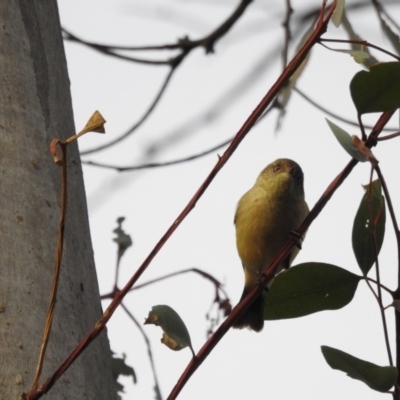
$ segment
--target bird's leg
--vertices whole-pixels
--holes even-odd
[[[291,238],[294,240],[296,247],[300,250],[302,249],[302,245],[301,244],[304,239],[298,231],[292,230],[290,233]]]
[[[267,284],[262,283],[260,279],[261,273],[262,272],[258,271],[257,274],[256,280],[255,281],[256,285],[261,286],[265,292],[269,292],[269,288]]]

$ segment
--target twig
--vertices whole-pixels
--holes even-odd
[[[134,166],[125,166],[125,167],[108,164],[91,161],[86,161],[82,160],[82,164],[109,169],[114,169],[118,171],[118,172],[122,172],[138,170],[154,168],[164,167],[178,164],[194,160],[214,152],[229,144],[234,138],[231,138],[213,147],[212,148],[196,154],[182,158],[170,161],[157,163],[151,163]]]
[[[399,228],[395,214],[394,209],[388,189],[383,175],[378,165],[376,168],[377,174],[381,182],[382,186],[386,199],[394,230],[397,244],[398,252],[398,278],[397,287],[393,294],[393,300],[399,300],[400,296],[400,233]],[[396,338],[400,337],[400,319],[399,312],[395,311],[395,320]],[[400,369],[400,347],[399,343],[397,338],[396,342],[396,368]],[[397,383],[395,389],[395,393],[394,398],[397,398],[399,394],[400,378],[398,376]]]
[[[380,284],[381,288],[386,291],[386,292],[392,296],[393,296],[394,291],[390,289],[386,286],[381,283]],[[372,282],[377,285],[378,283],[377,281],[372,278],[366,277],[364,277],[367,282]]]
[[[357,115],[359,126],[361,133],[362,141],[366,142],[367,137],[366,135],[364,126],[362,122],[362,116],[359,112]]]
[[[155,365],[152,353],[151,346],[150,342],[142,326],[136,319],[133,315],[124,304],[125,303],[121,303],[121,305],[122,309],[126,312],[138,329],[142,335],[144,340],[146,343],[148,355],[154,379],[155,386],[154,387],[156,394],[156,399],[162,399],[161,391],[156,372]]]
[[[384,136],[380,136],[377,140],[379,141],[383,141],[395,138],[396,137],[400,136],[400,131],[399,131],[395,132],[395,133]]]
[[[341,39],[320,39],[320,44],[323,45],[323,43],[327,42],[334,43],[344,43],[351,44],[351,43],[373,48],[382,52],[392,57],[398,61],[400,61],[400,57],[395,54],[388,51],[367,41],[363,40],[359,40]],[[330,47],[324,46],[328,48]]]
[[[215,44],[225,34],[230,30],[235,23],[243,14],[246,9],[253,0],[242,0],[239,5],[229,17],[220,26],[207,36],[199,40],[191,41],[187,38],[182,39],[178,42],[182,51],[179,55],[163,63],[171,66],[171,69],[168,75],[155,99],[148,109],[138,122],[133,125],[128,131],[116,139],[104,145],[91,149],[80,152],[82,156],[109,148],[125,139],[127,137],[143,123],[155,108],[170,81],[173,73],[181,63],[186,56],[195,48],[200,46],[205,47],[207,53],[212,52]],[[64,30],[70,37],[70,38],[80,43],[102,52],[108,52],[107,54],[112,55],[109,49],[110,46],[96,44],[83,41],[65,30]]]
[[[196,154],[182,158],[165,162],[143,164],[134,166],[125,166],[125,167],[91,161],[87,161],[81,160],[82,164],[85,164],[91,166],[108,169],[113,169],[119,172],[123,172],[146,169],[164,167],[178,164],[188,162],[207,155],[216,151],[226,146],[231,142],[232,142],[233,138],[231,138],[213,147],[212,148]],[[273,108],[272,104],[263,114],[257,121],[255,125],[259,123]]]
[[[308,102],[316,108],[325,113],[338,120],[351,125],[359,127],[359,123],[342,117],[334,113],[323,107],[317,102],[313,100],[307,95],[302,91],[296,87],[294,87],[293,90]],[[385,137],[380,136],[378,140],[385,140],[394,137],[398,135],[395,134],[391,135],[383,136]],[[395,128],[385,128],[384,131],[396,131],[399,129]],[[372,129],[372,126],[366,125],[363,126],[367,129]],[[397,134],[400,135],[400,132]]]
[[[396,29],[400,30],[400,26],[383,7],[381,3],[380,3],[376,0],[372,0],[372,3],[376,9],[380,20],[382,18],[381,15],[381,14],[385,15],[385,16],[392,24]]]
[[[224,294],[227,299],[229,297],[223,287],[222,283],[218,281],[215,277],[197,268],[189,268],[183,270],[177,271],[148,281],[142,284],[134,286],[130,291],[134,291],[161,281],[167,279],[183,274],[193,272],[198,274],[211,281],[215,286],[219,290]],[[101,296],[101,300],[110,299],[114,298],[116,294],[115,289],[113,291],[107,294]]]
[[[40,377],[42,371],[46,350],[50,335],[53,320],[57,294],[61,265],[63,251],[65,222],[67,207],[67,166],[66,162],[67,150],[67,144],[57,141],[56,147],[58,145],[61,152],[60,164],[61,168],[61,191],[60,218],[58,228],[57,243],[54,267],[54,272],[49,305],[46,317],[45,325],[39,357],[34,380],[31,390],[36,390],[38,386]]]
[[[214,44],[228,32],[244,13],[247,8],[253,0],[241,0],[238,6],[228,18],[218,27],[212,32],[203,38],[196,40],[190,40],[187,36],[181,39],[179,39],[177,43],[160,45],[140,46],[130,46],[108,45],[100,44],[83,40],[79,38],[65,29],[63,29],[64,35],[64,39],[76,42],[112,56],[127,59],[131,61],[153,64],[170,64],[170,61],[167,59],[163,61],[155,61],[131,58],[122,56],[119,54],[114,52],[114,50],[136,51],[157,50],[182,50],[182,54],[186,55],[192,50],[198,47],[205,47],[206,53],[210,53],[214,52]]]
[[[377,299],[381,316],[384,333],[385,344],[386,346],[389,362],[390,365],[393,366],[393,360],[390,345],[387,324],[382,295],[379,265],[378,250],[376,240],[376,232],[375,228],[376,220],[372,210],[372,192],[371,188],[373,173],[374,169],[378,167],[377,165],[373,167],[371,163],[371,173],[369,191],[369,204],[370,220],[373,226],[373,245],[375,260],[376,279],[378,284],[377,285]],[[379,216],[382,217],[382,215]]]
[[[233,138],[231,138],[213,147],[212,148],[196,154],[182,158],[165,162],[143,164],[134,166],[125,166],[125,167],[91,161],[81,160],[82,164],[85,164],[91,166],[108,169],[113,169],[119,172],[126,172],[130,171],[147,169],[163,167],[174,165],[191,161],[200,158],[216,151],[226,146],[231,142],[232,142]],[[272,103],[262,115],[256,122],[255,125],[259,123],[274,107]]]
[[[283,64],[283,68],[286,68],[288,60],[288,55],[289,45],[291,38],[290,23],[290,19],[293,12],[293,8],[292,8],[290,0],[285,0],[286,5],[286,9],[285,18],[282,24],[284,28],[284,45],[282,53]]]
[[[167,50],[176,50],[183,49],[185,45],[178,41],[177,43],[161,45],[130,46],[113,45],[109,45],[88,41],[78,37],[65,28],[62,28],[63,38],[64,40],[72,42],[76,42],[82,45],[93,48],[99,51],[107,51],[111,52],[116,50],[129,51],[144,51]]]
[[[133,62],[137,63],[157,66],[162,65],[171,65],[172,62],[171,59],[160,60],[156,60],[146,59],[129,56],[115,52],[115,50],[130,50],[121,46],[110,46],[96,43],[88,41],[82,39],[73,34],[66,29],[62,27],[63,38],[68,41],[75,42],[88,47],[103,54],[114,57],[121,60]]]
[[[165,92],[168,85],[171,80],[173,74],[176,70],[176,67],[171,68],[155,98],[148,108],[139,120],[124,133],[120,136],[104,145],[99,146],[91,149],[85,150],[80,152],[81,155],[85,155],[94,153],[111,147],[120,142],[129,136],[145,122],[157,105]]]

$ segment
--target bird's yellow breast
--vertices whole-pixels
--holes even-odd
[[[236,231],[236,240],[238,252],[243,264],[244,268],[253,274],[257,274],[264,271],[265,269],[272,261],[290,237],[290,232],[298,228],[304,217],[304,213],[300,212],[294,201],[292,202],[287,198],[282,198],[276,195],[273,190],[266,191],[262,187],[254,186],[239,201],[235,217]],[[291,256],[292,260],[297,253],[297,248]]]

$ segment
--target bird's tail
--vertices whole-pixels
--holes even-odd
[[[262,331],[264,324],[264,292],[262,292],[254,301],[241,317],[237,320],[233,326],[235,328],[241,329],[247,327],[257,332]],[[249,291],[250,291],[251,287],[245,287],[242,295],[240,301],[246,296]]]

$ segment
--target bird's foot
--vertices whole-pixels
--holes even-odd
[[[299,232],[294,230],[295,231],[291,231],[290,234],[291,238],[294,240],[296,246],[300,251],[302,248],[302,242],[304,239]]]
[[[265,292],[268,292],[269,290],[268,286],[262,282],[260,278],[261,274],[260,272],[257,272],[257,276],[255,282],[258,286],[261,286]]]

